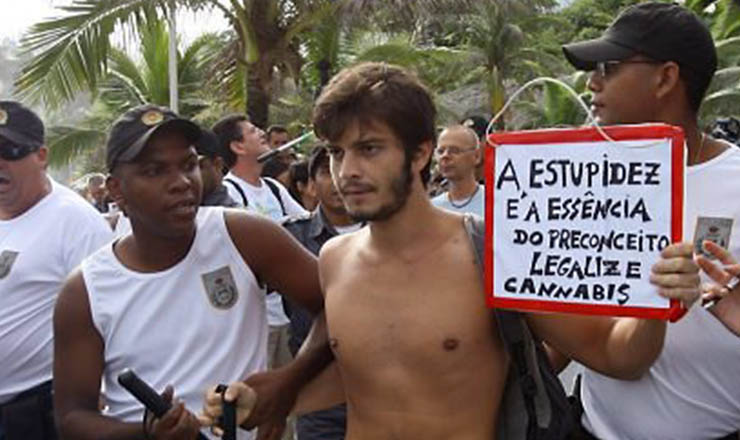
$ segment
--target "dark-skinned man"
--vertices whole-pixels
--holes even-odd
[[[281,228],[270,221],[238,211],[198,206],[202,194],[198,157],[193,146],[200,136],[199,127],[164,108],[146,104],[126,112],[112,126],[107,145],[108,185],[112,197],[129,218],[133,232],[90,256],[66,283],[55,308],[55,389],[56,419],[64,439],[193,439],[201,426],[189,409],[198,408],[207,384],[242,377],[266,369],[267,328],[264,284],[276,288],[313,312],[320,311],[321,301],[315,259]],[[162,418],[142,427],[143,406],[116,382],[117,374],[130,367],[158,391],[170,383],[179,399]],[[102,377],[107,410],[102,415],[96,405]],[[326,347],[319,347],[292,364],[300,369],[300,362],[314,354],[326,356]],[[294,380],[300,382],[307,372],[295,370]],[[238,439],[252,438],[246,431],[240,431]],[[172,399],[172,387],[164,395]]]

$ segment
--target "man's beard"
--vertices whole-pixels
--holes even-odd
[[[354,212],[347,208],[348,215],[356,222],[383,221],[389,219],[404,207],[408,199],[411,189],[412,180],[411,175],[411,160],[407,157],[404,161],[400,174],[391,181],[390,189],[393,197],[390,203],[382,206],[374,212]]]

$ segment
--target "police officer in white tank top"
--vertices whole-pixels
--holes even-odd
[[[130,220],[133,232],[87,258],[64,286],[54,313],[55,346],[54,385],[57,423],[64,438],[100,440],[124,438],[188,439],[196,437],[200,425],[193,412],[199,410],[203,393],[211,383],[237,381],[265,368],[267,331],[264,284],[284,293],[308,308],[319,313],[322,302],[315,259],[276,224],[242,212],[213,208],[199,208],[201,184],[197,155],[193,146],[200,135],[199,127],[164,108],[146,104],[128,111],[112,126],[107,145],[107,162],[111,176],[108,183],[112,196]],[[159,392],[169,384],[174,387],[175,403],[167,414],[144,427],[142,423],[143,406],[117,384],[116,378],[123,368],[131,368]],[[325,338],[288,367],[285,374],[295,377],[295,386],[276,391],[290,396],[331,356]],[[103,377],[107,408],[102,414],[96,405]],[[251,439],[250,433],[240,430],[238,439]],[[269,404],[270,396],[262,392],[259,399]],[[260,394],[260,383],[252,384]]]

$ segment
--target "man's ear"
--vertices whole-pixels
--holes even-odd
[[[474,152],[475,159],[475,163],[476,167],[480,166],[482,164],[484,157],[484,152],[483,147],[481,144]]]
[[[122,193],[121,186],[121,182],[120,178],[113,173],[111,173],[106,180],[106,187],[108,191],[109,195],[113,202],[115,202],[121,210],[125,213],[125,206],[126,208],[125,200]]]
[[[656,98],[663,98],[679,88],[680,74],[680,68],[677,63],[671,61],[663,64],[659,70],[656,79]]]
[[[230,150],[236,155],[239,156],[244,154],[244,147],[242,141],[232,140],[229,145]]]
[[[38,161],[40,165],[41,165],[43,169],[47,169],[48,165],[48,148],[45,146],[41,146],[35,153]]]
[[[434,150],[434,144],[432,140],[428,140],[419,144],[418,148],[414,155],[412,163],[412,169],[415,173],[419,173],[429,162],[432,154]]]

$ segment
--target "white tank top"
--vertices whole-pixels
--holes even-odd
[[[117,382],[118,373],[129,367],[159,392],[172,383],[177,398],[182,399],[189,410],[195,413],[200,412],[205,389],[217,383],[228,383],[245,378],[252,373],[266,369],[267,323],[265,313],[265,293],[237,250],[227,231],[222,207],[200,207],[197,217],[197,232],[192,246],[185,258],[174,266],[162,272],[150,273],[135,272],[123,266],[114,254],[112,245],[104,247],[83,262],[82,270],[89,297],[92,320],[104,343],[104,393],[108,408],[105,414],[120,420],[133,422],[142,420],[143,406]],[[251,438],[245,431],[240,430],[240,439]]]
[[[740,428],[740,381],[737,370],[740,365],[740,338],[732,333],[707,310],[695,305],[679,322],[668,325],[664,346],[659,358],[645,375],[637,381],[622,381],[609,378],[590,370],[585,370],[582,386],[582,397],[585,410],[583,423],[594,435],[605,440],[702,440],[722,437]],[[699,217],[732,219],[732,228],[728,248],[735,258],[740,257],[740,166],[740,150],[732,146],[718,157],[686,169],[686,206],[684,226],[684,241],[694,241]]]

